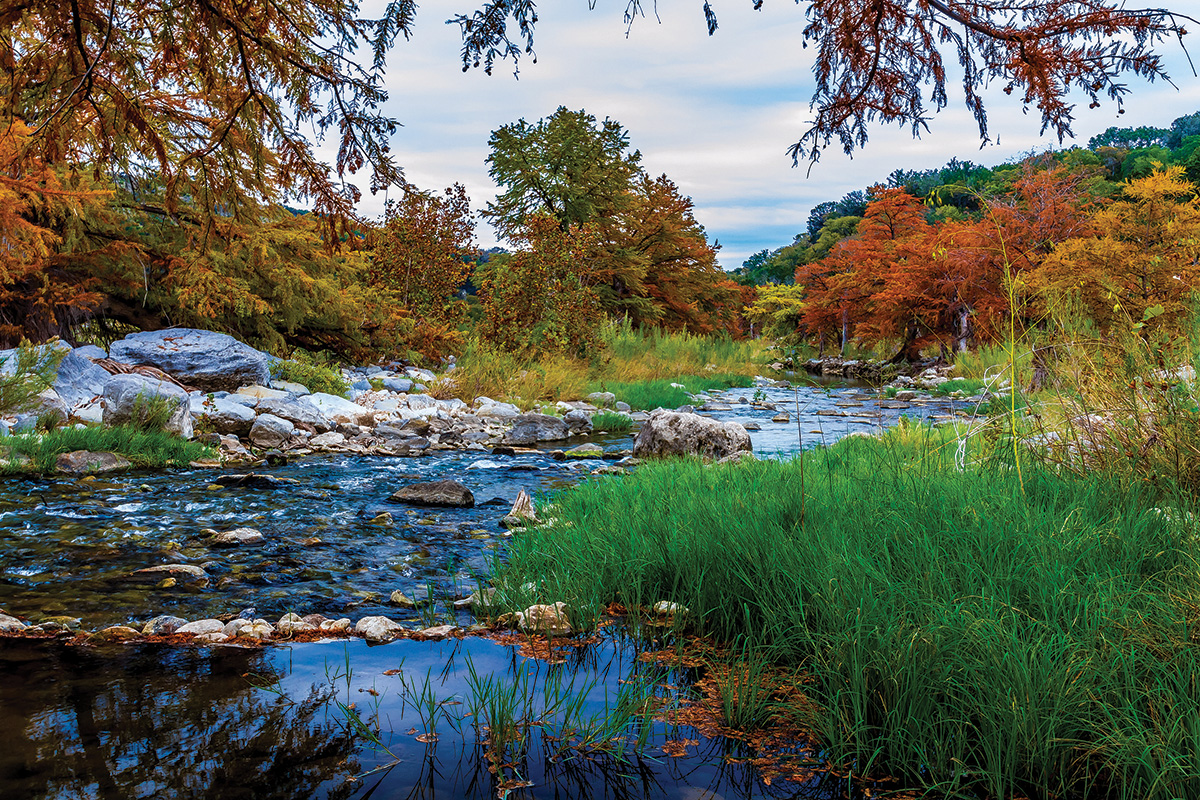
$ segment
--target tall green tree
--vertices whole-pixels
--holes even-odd
[[[619,213],[630,206],[629,189],[640,174],[641,153],[636,150],[630,152],[628,135],[619,123],[607,118],[601,122],[584,110],[573,111],[561,106],[553,114],[532,125],[524,120],[500,127],[490,137],[489,173],[503,191],[484,213],[502,235],[512,241],[532,214],[545,213],[555,218],[565,232],[571,225],[585,225]]]

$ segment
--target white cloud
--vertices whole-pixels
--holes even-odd
[[[893,169],[932,169],[954,157],[990,164],[1058,143],[1040,135],[1037,111],[1023,114],[1013,99],[995,91],[987,95],[992,137],[1000,143],[980,151],[976,124],[951,89],[951,107],[931,119],[929,132],[914,141],[907,129],[879,128],[867,146],[850,159],[834,146],[809,173],[805,164],[794,170],[785,148],[799,137],[811,116],[806,105],[812,90],[811,52],[800,47],[805,5],[774,1],[756,13],[746,4],[717,6],[721,29],[708,38],[698,4],[659,3],[662,25],[651,16],[637,20],[627,38],[621,17],[625,3],[601,3],[590,13],[584,0],[540,8],[536,39],[537,63],[523,59],[518,80],[512,77],[510,64],[499,64],[490,78],[480,70],[460,71],[458,26],[442,24],[453,15],[474,8],[470,0],[429,0],[421,5],[413,39],[399,42],[388,60],[388,113],[404,123],[393,140],[393,151],[410,181],[427,188],[440,188],[457,181],[466,184],[476,208],[482,208],[497,192],[485,169],[490,131],[519,118],[535,121],[562,105],[621,121],[649,173],[666,173],[694,200],[698,220],[724,245],[720,261],[730,269],[757,250],[782,246],[804,227],[810,207],[885,178]],[[1176,117],[1200,110],[1200,87],[1178,47],[1167,44],[1163,51],[1180,91],[1164,83],[1149,85],[1133,80],[1126,114],[1118,117],[1112,104],[1090,112],[1082,102],[1075,127],[1079,143],[1110,126],[1167,125]],[[368,216],[382,213],[382,198],[366,196],[361,207]],[[483,224],[479,236],[485,246],[497,243],[494,234]],[[382,0],[370,0],[363,13],[378,13]]]

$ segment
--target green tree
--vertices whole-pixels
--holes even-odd
[[[572,225],[585,225],[619,213],[631,204],[629,190],[640,174],[640,151],[629,152],[629,137],[620,124],[610,119],[598,122],[592,114],[560,107],[550,116],[530,125],[523,119],[497,129],[490,137],[489,173],[503,191],[484,213],[504,238],[515,240],[531,215],[544,212],[555,218],[564,232]]]

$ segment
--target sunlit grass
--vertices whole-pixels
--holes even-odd
[[[0,458],[0,471],[11,472],[20,470],[12,461],[12,455],[23,455],[31,459],[31,468],[44,473],[54,472],[56,456],[72,451],[113,452],[126,458],[137,468],[159,468],[173,466],[185,466],[192,461],[216,456],[213,449],[197,442],[186,440],[176,434],[160,430],[145,430],[130,426],[96,427],[64,428],[40,435],[17,435],[0,438],[0,451],[9,453],[8,458]]]

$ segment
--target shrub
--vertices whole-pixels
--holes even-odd
[[[311,391],[346,397],[349,391],[350,386],[336,367],[328,364],[318,363],[310,357],[306,358],[298,350],[296,356],[290,359],[278,359],[271,364],[270,373],[272,378],[301,384]]]

